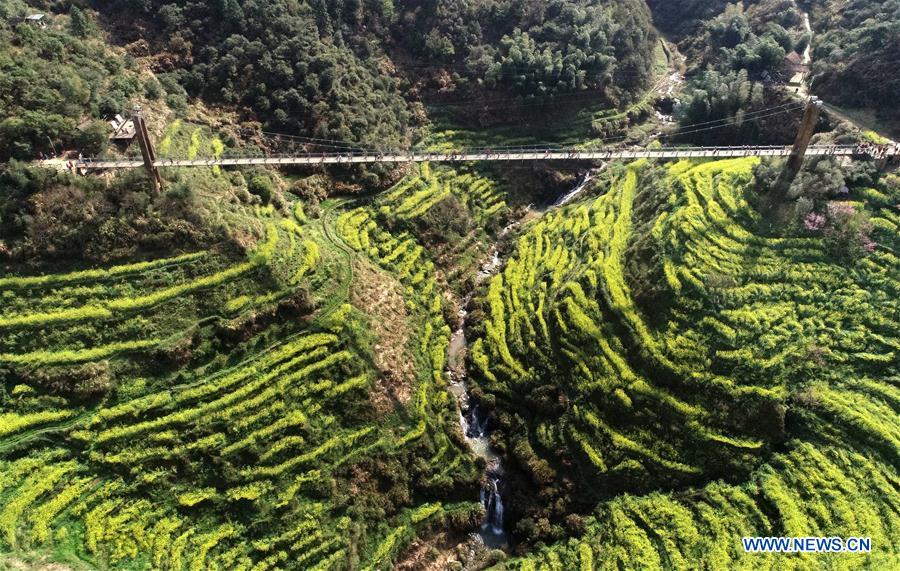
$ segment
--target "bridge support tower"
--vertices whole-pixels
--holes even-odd
[[[162,180],[158,169],[155,165],[155,153],[146,126],[141,107],[137,105],[132,108],[132,121],[133,121],[145,168],[147,172],[151,187],[151,191],[153,195],[158,195],[162,187]]]
[[[779,203],[785,200],[790,187],[802,167],[806,152],[812,138],[823,102],[816,97],[810,97],[807,102],[799,130],[795,139],[791,153],[775,186],[775,204]]]

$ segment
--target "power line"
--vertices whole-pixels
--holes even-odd
[[[682,135],[734,126],[733,118],[726,118],[713,121],[702,122],[681,126],[678,131],[668,134],[662,134],[660,138],[670,138]],[[802,105],[791,106],[793,103],[759,110],[745,116],[744,121],[750,122],[780,114],[790,112],[803,107]],[[628,139],[629,135],[619,135],[621,136],[598,139],[594,139],[589,142],[596,144],[618,143]],[[529,146],[512,145],[507,146],[491,147],[486,146],[479,147],[479,149],[489,149],[493,150],[497,149],[524,148]],[[722,124],[702,129],[692,129],[696,127],[713,124],[714,123],[722,123]],[[542,146],[558,145],[554,143],[541,143]]]
[[[369,151],[373,148],[351,143],[346,141],[308,137],[297,135],[288,134],[263,131],[255,131],[266,136],[270,141],[273,137],[280,140],[286,138],[288,143],[299,144],[305,146],[314,146],[340,150],[348,150]]]
[[[741,116],[741,121],[751,118],[755,115],[766,113],[778,109],[789,107],[789,109],[784,109],[784,111],[790,111],[803,108],[804,104],[793,102],[762,109],[747,113]],[[680,128],[685,128],[694,127],[723,122],[733,122],[739,117],[735,116],[733,117],[729,117],[686,125],[685,125]]]

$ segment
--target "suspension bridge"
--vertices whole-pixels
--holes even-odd
[[[822,103],[813,96],[804,105],[793,102],[747,114],[744,119],[753,121],[793,112],[805,107],[799,130],[793,145],[763,146],[731,146],[628,148],[605,146],[609,141],[601,141],[597,147],[581,146],[567,148],[550,145],[500,149],[482,148],[436,152],[412,150],[376,150],[363,148],[347,143],[339,145],[323,144],[324,140],[310,139],[288,135],[289,141],[303,140],[300,150],[282,154],[259,156],[224,156],[204,158],[157,158],[140,107],[133,109],[132,117],[141,153],[141,158],[108,159],[79,157],[78,161],[70,161],[66,167],[83,173],[108,169],[145,168],[154,191],[158,192],[163,184],[159,169],[165,167],[210,167],[264,165],[275,166],[429,162],[542,161],[613,161],[617,160],[758,157],[789,157],[778,187],[785,188],[797,174],[805,156],[832,156],[859,159],[891,159],[900,155],[900,145],[894,142],[881,145],[865,143],[854,145],[810,145]],[[719,129],[728,126],[722,119],[687,126],[679,131],[679,135]],[[312,152],[309,145],[318,145],[326,150]]]
[[[445,152],[390,151],[382,153],[370,152],[328,152],[259,156],[188,159],[170,158],[152,160],[153,167],[204,167],[220,166],[354,164],[429,162],[516,161],[626,160],[645,159],[720,158],[738,157],[789,156],[794,152],[792,146],[719,146],[715,147],[688,147],[645,149],[619,149],[615,148],[584,150],[577,149],[541,148],[495,151],[488,150]],[[900,155],[900,146],[890,146],[866,148],[842,145],[838,146],[808,146],[806,156],[835,156],[887,158]],[[117,160],[83,159],[75,164],[79,170],[144,168],[145,162],[140,159]]]

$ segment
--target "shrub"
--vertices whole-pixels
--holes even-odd
[[[856,260],[875,250],[876,245],[870,236],[873,227],[868,214],[863,211],[859,211],[852,203],[832,201],[828,203],[827,213],[828,221],[823,234],[828,247],[833,254],[845,260]]]
[[[253,194],[260,197],[264,205],[272,202],[275,191],[275,186],[270,176],[266,174],[256,174],[249,179],[248,184],[248,191]]]
[[[79,129],[75,135],[75,143],[80,153],[88,157],[100,155],[106,148],[108,144],[108,126],[103,121],[93,121],[86,126]]]

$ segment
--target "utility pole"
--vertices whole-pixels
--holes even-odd
[[[57,156],[57,152],[55,146],[53,142],[49,136],[47,136],[47,139],[50,144],[51,148],[53,152],[54,157]]]
[[[823,102],[816,97],[810,97],[807,101],[804,114],[791,153],[775,186],[775,203],[781,203],[787,196],[788,190],[802,166],[807,149],[812,138]]]
[[[134,105],[132,112],[132,119],[147,174],[150,181],[152,195],[159,195],[162,185],[162,181],[158,169],[155,165],[155,154],[146,126],[142,112],[142,108],[138,105]]]

